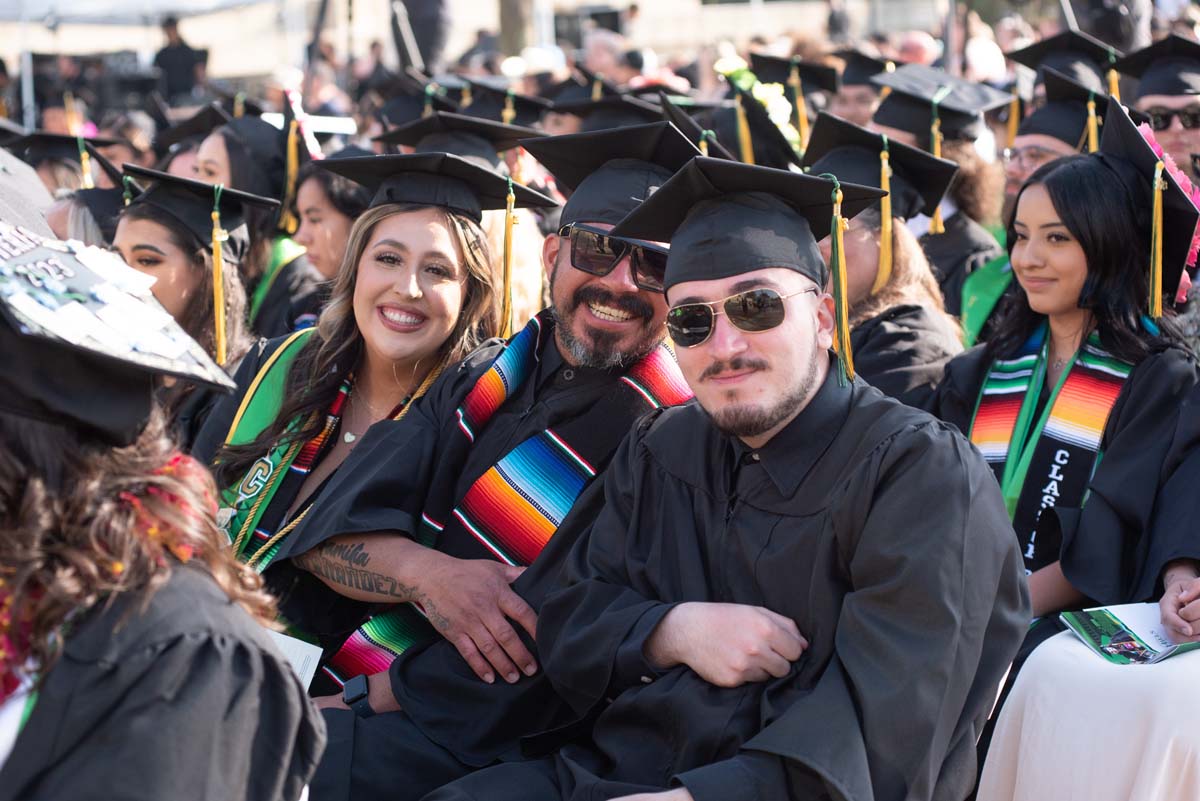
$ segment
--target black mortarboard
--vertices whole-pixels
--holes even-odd
[[[583,119],[581,131],[585,133],[608,129],[626,127],[661,120],[661,111],[658,106],[627,94],[606,95],[597,100],[587,100],[570,103],[554,103],[552,110],[557,113],[572,114]]]
[[[545,98],[555,103],[575,103],[598,99],[605,96],[622,94],[620,90],[613,84],[600,75],[589,71],[582,67],[577,66],[568,78],[554,85],[544,94]]]
[[[233,117],[213,101],[188,118],[160,132],[154,142],[154,148],[157,153],[164,154],[172,147],[192,137],[203,138],[217,128],[232,121]]]
[[[873,88],[878,88],[869,80],[874,76],[882,73],[894,71],[895,63],[891,61],[873,57],[852,49],[839,51],[833,54],[844,61],[844,66],[840,78],[841,86],[869,86]]]
[[[471,90],[469,105],[464,101],[459,110],[460,113],[470,116],[523,126],[532,126],[538,122],[543,112],[551,108],[551,102],[542,98],[524,95],[472,80],[467,80]]]
[[[747,161],[745,139],[749,137],[754,164],[786,170],[790,164],[800,165],[800,156],[787,137],[771,118],[765,106],[750,93],[731,82],[730,86],[736,103],[740,103],[746,124],[745,128],[739,123],[739,112],[736,106],[719,108],[711,112],[712,127],[720,141],[743,161]]]
[[[794,74],[798,76],[802,84],[803,91],[807,94],[817,90],[822,90],[836,93],[840,87],[840,79],[836,68],[822,64],[804,61],[798,58],[781,58],[758,53],[750,53],[750,69],[761,83],[775,83],[790,86]]]
[[[6,355],[0,370],[0,409],[23,417],[78,429],[112,446],[126,446],[135,441],[151,415],[158,375],[170,375],[230,391],[235,385],[153,298],[145,277],[122,263],[119,257],[95,247],[75,251],[69,246],[0,223],[0,349]]]
[[[1067,30],[1021,49],[1006,54],[1006,57],[1024,66],[1037,71],[1037,82],[1043,81],[1044,68],[1053,69],[1095,91],[1105,91],[1104,77],[1111,63],[1121,56],[1120,52],[1092,36],[1077,30]]]
[[[4,147],[9,143],[24,136],[28,133],[25,128],[10,120],[6,117],[0,116],[0,147]]]
[[[86,206],[103,234],[106,243],[111,244],[114,238],[119,214],[126,204],[127,192],[129,200],[141,193],[141,187],[131,180],[126,185],[122,171],[105,158],[91,143],[84,143],[91,159],[108,177],[113,186],[109,188],[93,188],[79,189],[74,196]]]
[[[670,100],[665,94],[659,93],[663,117],[667,121],[675,125],[686,137],[700,148],[701,154],[731,160],[737,160],[736,156],[718,141],[715,131],[703,128],[694,118]]]
[[[521,144],[548,169],[558,183],[573,191],[559,216],[563,224],[578,222],[616,224],[700,151],[681,132],[668,122],[661,121],[632,127],[533,139]]]
[[[983,113],[1011,103],[1011,95],[982,84],[955,77],[939,69],[909,63],[890,73],[882,73],[872,77],[872,83],[893,89],[876,110],[873,119],[874,123],[915,134],[920,143],[928,149],[935,109],[940,123],[941,135],[948,140],[974,140],[984,131]]]
[[[379,113],[385,123],[394,126],[404,125],[435,111],[457,111],[457,104],[443,95],[445,91],[431,84],[424,84],[406,75],[397,77],[377,91],[386,99]]]
[[[1166,187],[1162,192],[1162,225],[1157,227],[1161,243],[1151,242],[1151,316],[1161,315],[1161,302],[1164,292],[1173,297],[1189,258],[1189,253],[1200,214],[1188,195],[1169,171],[1162,168],[1161,175]],[[1094,155],[1107,163],[1141,208],[1152,209],[1154,202],[1156,171],[1162,162],[1120,103],[1110,103],[1103,128],[1099,153]],[[1157,280],[1153,254],[1161,246],[1161,271]]]
[[[830,173],[847,183],[882,187],[881,158],[885,141],[885,136],[823,112],[818,116],[804,159],[805,171],[815,175]],[[887,141],[887,149],[890,168],[889,189],[890,216],[907,220],[923,213],[932,217],[958,168],[953,161],[937,158],[922,150],[893,141]]]
[[[367,157],[377,155],[371,151],[356,145],[348,145],[326,156],[324,160]]]
[[[1019,136],[1039,134],[1053,137],[1078,150],[1087,150],[1089,118],[1088,102],[1093,101],[1097,136],[1100,123],[1106,115],[1110,97],[1105,93],[1092,90],[1051,68],[1045,68],[1044,81],[1047,102],[1022,120],[1017,132]],[[1145,115],[1130,111],[1135,123],[1145,121]]]
[[[251,193],[280,200],[279,228],[288,234],[293,234],[299,225],[290,208],[294,202],[295,184],[299,169],[311,159],[298,126],[293,134],[293,118],[290,104],[285,103],[282,129],[278,129],[258,117],[248,116],[236,118],[225,126],[249,151],[251,158],[250,175],[234,176],[234,180]]]
[[[371,207],[393,203],[415,204],[448,208],[480,222],[483,210],[505,209],[510,183],[508,178],[456,155],[444,153],[415,153],[399,155],[379,155],[362,158],[327,159],[319,162],[321,167],[366,187],[372,194]],[[515,208],[552,207],[557,206],[556,201],[513,181],[511,185],[515,198]]]
[[[108,138],[86,138],[40,131],[35,131],[8,143],[4,147],[32,166],[36,166],[44,161],[53,160],[76,163],[81,163],[80,141],[90,141],[97,146],[102,147],[117,144],[117,140]]]
[[[265,110],[264,101],[248,97],[245,92],[233,92],[217,86],[209,85],[213,92],[219,99],[219,103],[226,112],[235,118],[246,116],[260,117]]]
[[[498,154],[517,146],[520,140],[540,136],[537,130],[449,112],[435,112],[428,116],[411,122],[376,137],[374,141],[412,146],[417,153],[451,153],[491,169],[497,169],[503,163]]]
[[[439,96],[444,97],[458,106],[462,106],[466,101],[471,99],[472,92],[470,84],[462,77],[449,73],[440,74],[436,76],[429,76],[414,67],[410,66],[405,68],[404,74],[422,86],[432,86]]]
[[[1115,64],[1117,71],[1140,79],[1137,92],[1139,98],[1151,95],[1180,96],[1200,94],[1200,43],[1176,34],[1172,34],[1145,48],[1130,54]]]

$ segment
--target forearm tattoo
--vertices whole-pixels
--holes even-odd
[[[345,587],[387,598],[394,601],[407,601],[415,599],[416,595],[414,588],[390,576],[369,570],[370,554],[364,548],[364,543],[327,543],[314,550],[298,556],[294,560],[300,567],[326,580]]]

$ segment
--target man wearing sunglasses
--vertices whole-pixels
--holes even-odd
[[[1200,152],[1200,43],[1176,34],[1171,35],[1143,49],[1130,54],[1115,65],[1120,72],[1140,79],[1133,106],[1148,115],[1157,140],[1182,170],[1192,170],[1193,178],[1200,178],[1193,168],[1191,154]]]
[[[542,604],[536,640],[549,678],[580,717],[595,716],[591,734],[540,760],[489,768],[433,792],[426,801],[588,799],[729,801],[797,798],[964,798],[972,788],[976,735],[1029,620],[1029,602],[1018,549],[990,468],[963,438],[931,417],[844,376],[831,347],[839,311],[825,289],[829,277],[815,240],[830,230],[835,184],[823,178],[697,157],[614,230],[622,236],[672,240],[665,277],[669,330],[697,404],[656,412],[637,426],[618,451],[604,479],[605,505],[567,557],[560,585]],[[852,215],[879,199],[879,190],[842,183],[842,213]]]
[[[686,401],[691,395],[665,345],[664,245],[610,236],[610,228],[699,151],[678,130],[662,122],[626,129],[532,140],[523,143],[572,194],[561,212],[562,232],[547,239],[543,253],[553,304],[503,347],[489,345],[445,373],[400,421],[379,423],[368,432],[322,493],[298,534],[316,558],[355,562],[340,566],[347,575],[367,569],[395,579],[421,610],[401,603],[348,640],[348,647],[374,648],[389,670],[346,682],[347,692],[321,700],[330,737],[328,748],[311,786],[311,799],[417,799],[433,788],[499,759],[520,758],[520,737],[572,720],[540,671],[533,642],[540,599],[562,564],[556,528],[566,518],[590,519],[601,500],[597,478],[636,419],[651,409]],[[336,656],[327,669],[331,675],[343,667]]]

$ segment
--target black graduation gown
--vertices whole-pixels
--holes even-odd
[[[944,221],[945,232],[941,234],[924,234],[919,240],[941,288],[947,313],[958,317],[961,313],[963,285],[967,276],[985,264],[1003,253],[1001,246],[988,230],[959,210]]]
[[[983,460],[952,429],[857,382],[842,388],[832,374],[807,408],[765,447],[754,453],[714,429],[698,406],[657,412],[623,443],[605,477],[606,505],[567,559],[564,588],[547,597],[539,617],[538,642],[545,670],[561,695],[582,715],[599,711],[589,744],[568,744],[550,761],[504,765],[478,772],[431,794],[428,799],[606,798],[683,783],[697,801],[830,796],[856,800],[963,799],[975,779],[975,737],[1028,622],[1029,603],[1017,548],[994,479]],[[644,641],[674,604],[690,601],[727,602],[765,606],[794,619],[811,644],[787,677],[725,689],[708,684],[685,666],[658,673],[644,660]]]
[[[185,452],[192,453],[195,447],[195,443],[210,416],[231,394],[225,390],[206,386],[192,386],[174,412],[171,429],[179,448]],[[245,357],[227,364],[226,371],[233,376],[238,375]]]
[[[855,326],[850,337],[856,374],[884,393],[912,406],[920,407],[941,379],[947,362],[962,351],[962,344],[952,327],[944,323],[940,314],[921,306],[906,304],[893,307]]]
[[[0,773],[0,801],[119,799],[211,801],[297,799],[312,773],[325,742],[324,726],[292,670],[270,641],[264,628],[229,600],[202,568],[180,565],[143,610],[140,597],[121,597],[111,608],[94,610],[67,636],[63,655],[48,673],[32,713]]]
[[[304,255],[300,255],[280,268],[279,274],[268,291],[252,325],[254,333],[261,337],[272,338],[288,334],[300,328],[313,325],[328,297],[329,283]],[[253,297],[253,289],[248,287],[247,295]]]

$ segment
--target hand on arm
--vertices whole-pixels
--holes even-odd
[[[739,604],[693,602],[681,604],[668,612],[646,641],[644,652],[651,665],[662,671],[683,663],[709,683],[723,687],[736,687],[748,682],[757,682],[785,676],[809,644],[800,633],[794,621],[765,608]]]
[[[1195,560],[1181,559],[1170,563],[1165,570],[1163,580],[1164,594],[1160,602],[1161,621],[1176,642],[1200,642],[1200,570]]]

